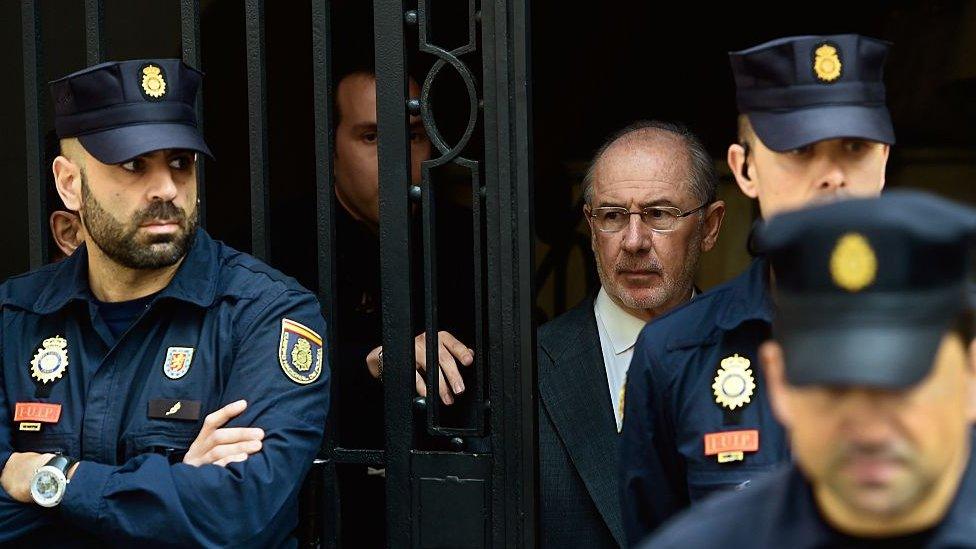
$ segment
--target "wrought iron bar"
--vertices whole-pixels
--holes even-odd
[[[46,181],[45,150],[44,144],[45,112],[41,104],[44,86],[40,14],[40,0],[22,0],[21,9],[26,135],[28,235],[29,241],[29,264],[31,269],[38,268],[46,262],[48,257],[48,244],[47,201],[44,186]]]
[[[102,0],[85,0],[86,55],[87,65],[94,65],[103,61],[105,57],[105,42],[103,32],[104,17]]]
[[[392,547],[406,547],[411,545],[411,514],[410,451],[413,440],[413,414],[411,410],[414,387],[414,340],[411,322],[412,304],[410,206],[408,193],[410,148],[407,103],[407,78],[404,33],[404,0],[374,0],[374,23],[378,137],[380,236],[380,251],[384,361],[385,424],[386,436],[387,546]]]
[[[245,35],[247,55],[248,99],[248,123],[250,178],[251,239],[252,255],[267,262],[270,258],[270,228],[268,216],[270,202],[267,118],[267,89],[265,43],[265,0],[245,0]]]
[[[200,0],[180,0],[182,58],[188,65],[202,70],[201,33]],[[207,217],[205,175],[205,157],[200,154],[197,169],[198,220],[201,227],[206,228]],[[198,125],[201,132],[203,131],[203,90],[201,89],[197,96],[195,105]]]

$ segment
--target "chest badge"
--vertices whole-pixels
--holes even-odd
[[[317,380],[321,373],[323,365],[323,358],[322,339],[315,331],[300,323],[284,318],[282,324],[279,347],[279,363],[286,376],[294,382],[302,385],[309,384]]]
[[[756,387],[755,381],[750,368],[750,361],[746,358],[735,354],[722,360],[719,369],[712,385],[713,393],[718,404],[733,411],[737,408],[744,408],[750,401]]]
[[[59,335],[54,337],[45,339],[31,361],[31,377],[41,384],[46,384],[54,382],[62,377],[68,365],[67,340]]]
[[[167,351],[166,358],[163,367],[163,371],[167,378],[174,380],[180,379],[186,375],[190,367],[194,352],[194,348],[190,347],[169,347]]]

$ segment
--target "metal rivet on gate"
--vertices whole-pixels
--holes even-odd
[[[419,115],[421,107],[420,100],[415,98],[412,98],[407,101],[407,105],[410,115],[415,116]]]
[[[418,15],[416,10],[410,10],[405,13],[405,20],[407,24],[412,25],[416,25],[418,21]]]
[[[454,437],[450,439],[450,444],[456,451],[460,451],[465,448],[465,444],[464,440],[460,437]]]
[[[427,406],[427,401],[425,397],[418,397],[420,396],[414,398],[413,403],[415,408],[421,411],[426,410]]]
[[[421,187],[416,185],[412,185],[409,190],[409,198],[414,201],[420,201],[422,197]]]

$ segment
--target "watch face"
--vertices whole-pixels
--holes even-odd
[[[31,484],[31,493],[32,497],[37,504],[46,507],[52,507],[56,505],[61,501],[65,488],[66,480],[61,471],[54,467],[48,466],[43,466],[38,471],[33,478]]]

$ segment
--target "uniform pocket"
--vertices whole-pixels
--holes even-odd
[[[74,433],[55,433],[35,432],[15,431],[15,450],[21,452],[29,452],[62,454],[76,458],[80,458],[80,445]]]
[[[127,437],[125,445],[126,454],[123,459],[127,460],[142,454],[152,453],[162,455],[168,459],[172,465],[181,462],[198,432],[194,425],[193,427],[176,428],[167,430],[140,433]]]
[[[706,470],[688,471],[688,491],[691,502],[697,502],[715,493],[746,489],[754,482],[775,469],[775,467],[765,467],[757,468],[740,468],[724,470]]]

